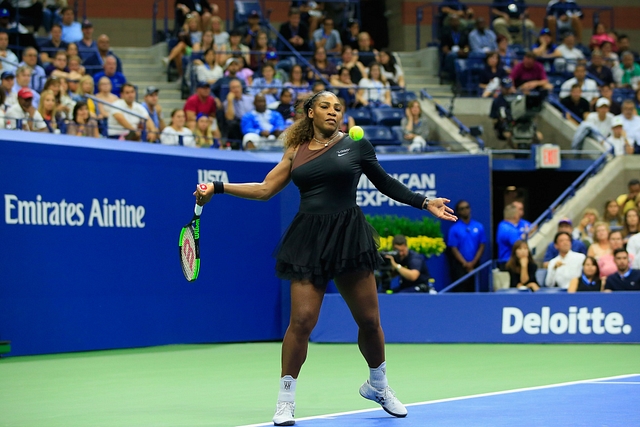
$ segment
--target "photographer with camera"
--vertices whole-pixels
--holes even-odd
[[[390,266],[390,276],[393,277],[397,275],[400,276],[400,286],[393,292],[429,292],[429,272],[424,257],[416,252],[409,250],[405,235],[395,235],[392,244],[396,254],[389,253],[383,254]]]
[[[490,117],[494,122],[494,126],[498,139],[507,141],[511,146],[511,124],[512,120],[511,107],[511,101],[514,97],[515,92],[516,92],[511,79],[507,77],[501,80],[500,85],[501,90],[499,95],[493,99],[490,113]]]

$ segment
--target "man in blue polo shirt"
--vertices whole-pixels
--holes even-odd
[[[459,220],[450,227],[447,245],[450,250],[450,259],[451,275],[452,282],[457,280],[476,268],[483,253],[486,245],[486,236],[483,225],[477,221],[471,219],[471,210],[469,202],[465,200],[461,200],[455,205],[455,210]],[[462,292],[473,292],[475,287],[473,279],[469,279],[457,286],[451,291]]]
[[[614,260],[618,271],[615,273],[607,277],[604,292],[621,291],[640,291],[640,270],[631,269],[629,266],[629,259],[627,251],[623,248],[614,249]]]
[[[547,268],[550,260],[558,256],[559,252],[555,246],[554,242],[550,242],[547,248],[543,261],[543,268]],[[558,223],[557,232],[566,232],[572,235],[573,229],[571,220],[568,218],[562,218]],[[584,254],[585,256],[587,253],[587,249],[585,245],[580,240],[572,238],[572,242],[571,251]]]
[[[520,229],[520,221],[519,210],[515,203],[511,203],[505,207],[503,215],[504,219],[498,225],[496,236],[496,240],[498,249],[498,267],[503,270],[506,263],[510,258],[513,245],[517,240],[526,240],[527,234]]]

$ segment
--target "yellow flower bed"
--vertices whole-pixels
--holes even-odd
[[[446,245],[442,237],[437,237],[419,236],[411,237],[407,236],[406,238],[409,249],[427,256],[438,255],[442,254],[446,248]],[[392,242],[393,240],[393,236],[389,236],[385,237],[380,237],[380,251],[389,251],[393,250]]]

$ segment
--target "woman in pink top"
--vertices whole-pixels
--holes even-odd
[[[608,240],[611,253],[602,255],[598,260],[598,264],[600,271],[601,277],[605,277],[617,272],[617,267],[614,260],[613,253],[616,249],[623,247],[623,242],[622,233],[620,230],[610,231]],[[631,264],[634,258],[632,254],[629,254],[629,263]]]
[[[587,255],[593,257],[597,260],[602,256],[608,254],[613,254],[609,244],[608,237],[610,232],[608,223],[603,222],[599,221],[594,224],[593,229],[593,243],[589,247]]]
[[[596,27],[593,35],[590,41],[590,49],[592,50],[596,48],[601,46],[603,42],[610,42],[612,45],[614,51],[617,50],[615,46],[615,41],[612,36],[607,33],[605,25],[601,21]]]

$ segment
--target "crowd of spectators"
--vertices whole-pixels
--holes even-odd
[[[579,147],[586,136],[597,127],[596,139],[618,154],[640,151],[640,134],[635,123],[640,107],[640,67],[638,55],[629,36],[606,26],[602,20],[595,20],[592,35],[589,39],[583,33],[585,22],[578,0],[552,0],[548,3],[544,21],[536,22],[531,20],[524,0],[495,0],[488,19],[478,15],[459,0],[447,0],[441,4],[439,37],[441,52],[441,79],[451,81],[466,94],[497,98],[505,94],[503,82],[516,88],[507,95],[526,94],[535,91],[545,97],[552,95],[558,98],[556,103],[568,120],[579,126],[590,115],[600,109],[610,108],[606,112],[621,117],[615,123],[622,121],[622,134],[616,131],[610,120],[604,121],[605,112],[601,113],[599,127],[586,123],[578,131],[574,146]],[[621,107],[624,102],[628,107],[628,114],[624,114]],[[503,129],[495,127],[501,140]]]
[[[539,267],[532,258],[527,242],[530,226],[521,216],[520,202],[515,202],[505,207],[504,216],[497,229],[496,240],[498,248],[498,267],[510,273],[512,287],[537,291],[541,287],[552,287],[564,289],[569,292],[592,291],[640,290],[640,202],[640,179],[631,179],[628,184],[627,192],[604,202],[602,210],[591,208],[585,209],[575,226],[570,218],[562,218],[558,223],[554,240],[548,246]]]
[[[73,9],[62,0],[47,8],[42,19],[32,10],[19,10],[22,24],[16,22],[14,10],[0,8],[0,23],[8,32],[0,32],[0,71],[4,93],[4,102],[2,127],[89,136],[103,135],[109,138],[217,148],[224,141],[223,146],[251,148],[277,143],[277,136],[295,119],[295,105],[315,91],[326,89],[336,92],[344,101],[344,108],[407,106],[393,101],[392,90],[405,88],[404,73],[394,54],[387,50],[377,50],[369,33],[361,31],[358,20],[343,21],[328,6],[321,3],[311,8],[304,4],[290,7],[287,21],[280,26],[280,40],[265,26],[259,11],[250,12],[243,23],[226,32],[216,6],[209,2],[176,1],[176,23],[175,40],[163,62],[175,68],[180,80],[190,90],[181,113],[173,111],[165,124],[158,98],[163,96],[156,87],[138,88],[128,81],[120,59],[110,49],[109,38],[105,33],[94,39],[92,22],[77,22]],[[412,117],[407,108],[407,136],[403,141],[415,150],[426,145],[423,134],[427,127],[424,115]],[[37,45],[25,47],[9,46],[9,33],[13,31],[27,33],[31,30]],[[41,94],[50,89],[56,104],[53,108],[38,109],[43,101],[48,107],[51,97],[41,100]],[[355,124],[353,118],[345,117],[344,131]],[[37,37],[37,30],[44,25],[47,37]],[[34,109],[25,108],[28,99]]]
[[[194,93],[187,100],[185,106],[187,128],[195,131],[197,115],[204,114],[209,117],[212,125],[227,142],[226,146],[248,148],[279,147],[278,135],[293,122],[297,105],[312,93],[325,89],[333,91],[343,100],[345,110],[361,108],[409,107],[405,102],[396,102],[392,92],[404,90],[405,85],[404,73],[394,54],[388,50],[374,48],[374,41],[367,32],[361,31],[358,20],[350,20],[338,26],[339,19],[322,2],[310,9],[308,5],[294,5],[289,10],[287,20],[279,26],[279,37],[266,27],[258,9],[247,13],[246,21],[225,32],[215,8],[200,11],[190,8],[188,2],[178,1],[180,20],[177,41],[163,61],[169,67],[174,64],[180,82]],[[402,140],[412,150],[418,151],[426,145],[424,131],[428,128],[423,114],[413,120],[407,108],[407,137]],[[353,118],[345,117],[345,131],[354,124]]]

